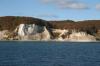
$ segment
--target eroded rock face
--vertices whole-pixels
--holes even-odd
[[[72,33],[70,36],[69,40],[72,41],[96,41],[96,38],[95,37],[84,32],[75,32],[77,33]]]
[[[53,29],[52,31],[56,40],[62,40],[62,41],[69,36],[69,31],[65,29]]]
[[[41,26],[33,24],[20,24],[16,29],[15,31],[17,32],[19,37],[21,37],[18,39],[23,40],[50,40],[50,34],[46,27],[45,26]]]
[[[79,32],[81,31],[77,32],[77,30],[72,30],[70,31],[65,29],[61,30],[63,29],[53,29],[53,32],[55,36],[55,40],[66,41],[96,41],[96,38],[95,37],[91,35],[86,33],[87,32]]]
[[[4,31],[0,31],[0,40],[2,40],[6,38],[7,36],[8,38],[7,32],[8,34],[8,30],[2,30]]]
[[[2,30],[4,31],[0,31],[0,40],[18,40],[19,39],[17,35],[17,34],[7,30]]]
[[[4,17],[0,17],[0,40],[56,40],[60,41],[58,40],[63,41],[92,41],[99,40],[100,42],[100,20],[95,20],[94,22],[94,20],[78,22],[75,22],[71,20],[57,21],[48,21],[36,18],[31,17],[27,17],[13,16],[6,16]]]
[[[65,29],[52,29],[52,32],[54,36],[54,37],[52,40],[51,37],[53,35],[51,35],[49,30],[44,26],[41,26],[33,24],[21,24],[14,30],[16,31],[11,32],[7,30],[0,31],[0,40],[47,40],[45,41],[50,40],[65,41],[96,41],[96,38],[95,37],[91,35],[86,33],[87,32],[78,32],[74,30],[70,31]]]

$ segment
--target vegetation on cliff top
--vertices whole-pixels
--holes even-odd
[[[0,30],[13,30],[20,24],[24,24],[22,23],[27,24],[35,24],[39,25],[44,26],[47,24],[44,22],[47,22],[41,19],[34,18],[30,17],[26,17],[14,16],[6,16],[4,17],[0,17]]]
[[[86,31],[93,30],[100,30],[100,20],[94,20],[80,21],[76,22],[71,20],[57,21],[46,21],[41,19],[29,17],[25,17],[15,16],[3,16],[5,17],[0,17],[0,30],[14,30],[18,25],[23,23],[26,24],[38,24],[36,25],[46,26],[50,28],[53,28],[58,29],[56,28],[63,29],[76,29],[84,31],[88,30]]]

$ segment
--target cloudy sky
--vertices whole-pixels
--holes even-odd
[[[28,16],[35,17],[47,20],[64,20],[68,19],[75,20],[96,20],[100,19],[100,0],[0,0],[0,16]]]

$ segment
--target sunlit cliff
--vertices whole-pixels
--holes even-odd
[[[48,21],[36,18],[28,17],[12,16],[6,16],[4,17],[0,17],[0,40],[32,40],[43,41],[41,40],[46,41],[95,41],[100,40],[100,20],[89,20],[85,21],[75,22],[71,20],[57,21]]]

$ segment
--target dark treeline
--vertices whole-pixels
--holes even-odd
[[[84,31],[90,34],[96,33],[99,29],[100,31],[100,20],[91,20],[81,21],[75,22],[71,20],[66,20],[64,21],[49,21],[52,27],[52,28],[59,29],[70,29],[68,30],[74,29],[80,31]]]
[[[26,17],[14,16],[6,16],[4,17],[0,17],[0,30],[13,30],[20,24],[24,24],[22,23],[27,24],[35,24],[43,26],[45,26],[45,24],[46,24],[44,20],[30,17]]]
[[[82,29],[85,30],[83,29],[93,28],[100,29],[100,20],[93,20],[81,21],[75,22],[71,20],[68,20],[64,21],[49,21],[52,26],[52,28],[56,28],[57,30],[57,28],[64,29]]]

